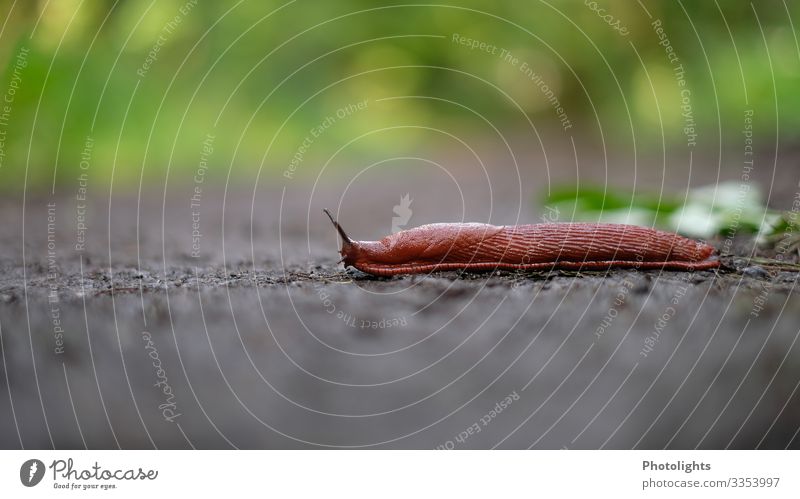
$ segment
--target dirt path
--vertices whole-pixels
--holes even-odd
[[[29,200],[23,243],[20,224],[8,224],[0,231],[2,278],[0,282],[0,333],[2,356],[0,407],[2,447],[110,448],[269,447],[638,448],[800,447],[798,424],[800,417],[797,273],[748,266],[744,259],[728,259],[732,269],[718,272],[583,272],[463,274],[452,272],[423,277],[373,278],[335,266],[334,234],[324,220],[309,224],[305,205],[267,206],[252,224],[246,197],[228,207],[224,228],[210,199],[203,219],[202,258],[191,256],[191,216],[178,201],[163,211],[159,201],[138,206],[134,199],[95,204],[86,247],[78,251],[72,201],[59,199],[53,236],[55,257],[48,255],[47,201]],[[366,214],[348,224],[355,236],[381,233],[385,218]],[[18,204],[3,211],[7,220],[22,220]],[[744,256],[750,247],[744,242],[737,251]],[[318,203],[336,207],[335,198]]]

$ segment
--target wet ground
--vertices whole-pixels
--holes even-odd
[[[3,204],[4,219],[15,221],[0,228],[0,345],[3,367],[0,371],[0,448],[212,448],[379,447],[406,448],[769,448],[800,447],[800,320],[796,271],[751,263],[752,241],[739,238],[724,270],[697,272],[564,272],[463,274],[452,272],[413,277],[375,278],[336,265],[335,234],[318,209],[341,206],[340,220],[355,239],[387,234],[396,194],[360,193],[358,205],[382,207],[374,213],[355,212],[349,197],[339,206],[336,185],[312,201],[280,189],[203,198],[200,241],[192,240],[193,218],[185,191],[145,203],[130,197],[92,203],[83,247],[73,197],[30,199]],[[412,226],[436,220],[458,220],[457,215],[424,211],[425,193],[418,193]],[[518,208],[493,211],[494,223],[515,222]]]

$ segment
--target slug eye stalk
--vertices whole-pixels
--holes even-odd
[[[334,226],[337,230],[340,235],[345,242],[345,243],[352,244],[353,241],[349,238],[339,223],[333,218],[331,214],[327,209],[323,209],[324,213],[328,216]]]
[[[342,249],[339,251],[343,258],[337,263],[341,263],[347,260],[350,249],[353,245],[353,241],[349,237],[338,222],[334,219],[329,210],[323,208],[323,211],[328,217],[336,229],[343,240]]]

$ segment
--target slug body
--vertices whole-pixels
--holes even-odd
[[[671,233],[632,225],[580,223],[551,223],[511,226],[498,226],[476,223],[450,223],[430,224],[392,234],[378,241],[352,241],[329,213],[325,210],[343,239],[341,253],[343,263],[370,274],[384,276],[421,273],[443,270],[489,270],[494,269],[527,270],[559,268],[564,269],[606,269],[614,267],[628,267],[642,269],[700,270],[719,267],[719,261],[711,256],[716,252],[712,246]]]

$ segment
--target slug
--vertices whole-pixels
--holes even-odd
[[[349,238],[341,226],[327,210],[323,210],[328,216],[343,240],[340,262],[366,273],[381,276],[422,273],[444,270],[458,270],[475,271],[499,269],[518,270],[557,269],[606,269],[614,267],[626,267],[640,269],[704,270],[719,267],[720,261],[712,256],[717,253],[713,246],[668,232],[632,225],[597,223],[546,223],[529,225],[499,226],[477,223],[436,223],[401,231],[385,237],[379,241],[355,241]]]

